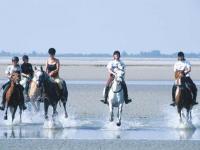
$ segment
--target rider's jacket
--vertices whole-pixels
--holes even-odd
[[[185,60],[183,61],[177,61],[174,65],[174,72],[179,71],[187,71],[191,66],[190,62]],[[190,77],[190,74],[188,73],[187,72],[186,77]]]
[[[123,70],[125,70],[125,66],[126,67],[124,63],[120,60],[119,61],[117,60],[114,60],[110,61],[107,65],[107,69],[111,69],[114,73],[114,69],[117,68]]]
[[[9,65],[6,70],[6,72],[5,70],[6,75],[11,74],[15,72],[17,72],[21,73],[21,69],[20,65],[15,65],[17,66],[11,65]]]
[[[30,63],[24,63],[21,65],[21,69],[22,73],[29,75],[32,77],[33,77],[33,73],[34,73],[32,66]]]

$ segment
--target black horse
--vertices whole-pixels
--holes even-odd
[[[40,69],[40,73],[37,73],[37,82],[38,86],[43,88],[44,95],[45,95],[44,99],[44,103],[45,119],[48,119],[48,107],[51,105],[53,108],[53,113],[52,117],[54,118],[57,114],[57,105],[60,100],[62,101],[64,107],[65,115],[66,119],[68,116],[66,109],[66,104],[68,97],[68,92],[67,87],[65,81],[63,81],[63,87],[62,92],[59,88],[57,83],[53,81],[52,80],[48,74],[44,71],[43,70],[42,66]]]

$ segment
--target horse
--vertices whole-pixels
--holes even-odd
[[[66,108],[66,104],[68,97],[68,92],[67,88],[66,83],[67,82],[63,81],[63,86],[62,93],[60,93],[60,90],[57,83],[51,79],[51,78],[43,69],[41,65],[40,70],[37,70],[37,74],[36,72],[35,75],[36,83],[38,87],[42,87],[44,96],[44,103],[45,119],[48,120],[48,107],[51,105],[53,108],[53,113],[52,117],[54,118],[57,114],[57,105],[60,100],[62,101],[65,113],[65,118],[69,117],[68,116]]]
[[[187,121],[191,120],[192,118],[192,116],[191,112],[193,104],[192,103],[192,95],[190,89],[187,84],[186,81],[185,73],[182,71],[177,71],[175,72],[176,86],[177,86],[175,98],[175,102],[177,106],[177,110],[179,114],[180,118],[180,122],[182,122],[182,115],[181,113],[183,108],[185,108],[187,111],[187,115],[186,117]]]
[[[124,100],[124,94],[122,86],[122,83],[124,79],[124,74],[125,74],[124,70],[119,69],[115,69],[115,72],[116,74],[110,88],[108,95],[108,102],[110,114],[110,118],[109,119],[111,123],[114,119],[114,115],[113,110],[114,107],[117,107],[118,111],[117,118],[118,118],[117,122],[117,126],[120,126],[121,124],[121,117],[122,111]],[[105,93],[105,88],[104,90],[104,95]]]
[[[16,111],[18,106],[19,106],[20,112],[20,122],[22,122],[22,118],[21,117],[22,113],[22,109],[23,109],[21,105],[22,105],[21,102],[23,98],[23,95],[21,90],[23,90],[20,86],[19,84],[21,77],[19,73],[15,73],[15,72],[11,74],[10,83],[10,84],[4,96],[3,95],[3,99],[5,99],[6,109],[5,113],[4,120],[7,120],[7,112],[9,107],[10,109],[10,111],[12,115],[12,123],[14,120]]]
[[[35,111],[35,112],[39,112],[40,108],[40,103],[41,103],[43,99],[42,99],[43,97],[42,92],[42,88],[37,86],[36,75],[38,71],[37,67],[35,67],[34,77],[32,79],[28,77],[22,76],[22,78],[20,82],[20,83],[24,88],[25,89],[24,92],[25,101],[28,102],[30,102],[33,107]],[[27,87],[27,84],[29,84],[28,92],[25,91]],[[29,108],[30,110],[30,107]]]

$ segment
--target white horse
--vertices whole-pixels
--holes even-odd
[[[40,109],[40,101],[38,100],[42,100],[42,89],[37,86],[37,82],[36,75],[37,77],[39,72],[40,74],[40,70],[36,67],[35,66],[35,70],[33,79],[31,80],[27,77],[22,76],[20,83],[24,88],[25,88],[28,81],[29,79],[30,81],[28,93],[24,92],[25,101],[29,104],[30,104],[31,104],[34,109],[35,112],[38,112]],[[31,111],[31,106],[29,105],[28,106],[30,107],[28,107]],[[31,103],[28,103],[29,102]]]
[[[108,119],[112,122],[114,119],[114,115],[113,111],[114,107],[117,107],[118,109],[117,120],[118,118],[117,122],[117,126],[120,126],[121,124],[121,119],[122,111],[124,100],[124,94],[122,86],[122,83],[124,79],[124,74],[125,74],[124,70],[116,69],[114,71],[116,74],[109,91],[108,98],[108,102],[110,113],[110,119]],[[104,90],[105,92],[105,89]]]

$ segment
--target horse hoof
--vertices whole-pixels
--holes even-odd
[[[65,118],[68,118],[68,114],[65,114]]]
[[[48,120],[48,116],[45,116],[45,119]]]
[[[6,117],[5,115],[4,120],[7,120],[7,116]]]
[[[118,124],[117,122],[117,126],[121,126],[121,125],[120,121]]]

